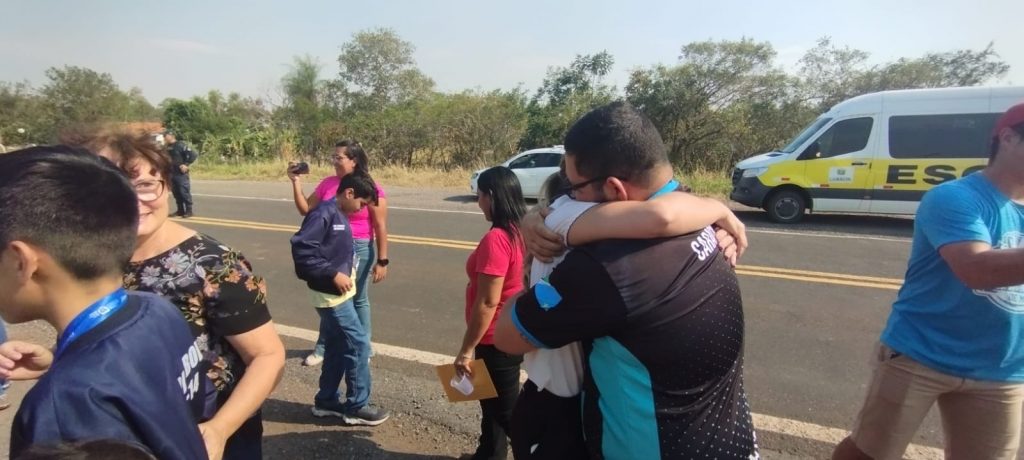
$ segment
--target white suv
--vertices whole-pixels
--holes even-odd
[[[544,183],[552,174],[557,173],[565,151],[563,146],[557,145],[552,147],[535,149],[522,152],[515,155],[499,165],[509,167],[516,175],[520,182],[524,197],[537,198],[541,195],[541,189]],[[470,188],[473,193],[477,194],[477,180],[480,174],[488,168],[484,168],[474,172],[470,179]]]

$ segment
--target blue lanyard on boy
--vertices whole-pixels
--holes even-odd
[[[93,303],[73,319],[58,339],[55,356],[59,356],[72,342],[97,326],[117,312],[126,304],[127,294],[123,287],[119,289]]]
[[[664,186],[649,197],[649,199],[655,198],[661,195],[675,191],[679,188],[679,183],[676,179],[672,179]]]

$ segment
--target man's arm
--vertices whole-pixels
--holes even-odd
[[[737,251],[740,256],[747,246],[745,226],[726,205],[717,200],[699,197],[685,192],[673,192],[645,201],[617,201],[602,203],[582,214],[572,225],[567,235],[568,245],[577,246],[596,241],[610,239],[641,239],[676,236],[701,230],[708,226],[713,225],[724,230],[732,236],[737,247]]]
[[[536,350],[542,345],[534,343],[522,333],[512,322],[512,313],[520,297],[530,293],[526,291],[509,299],[498,320],[493,336],[495,344],[498,348],[507,353],[521,355]]]
[[[576,341],[605,336],[624,322],[626,315],[625,305],[619,292],[604,267],[584,250],[576,250],[569,253],[546,280],[542,280],[511,302],[507,302],[495,330],[495,346],[508,353],[521,353],[538,348],[557,348]]]
[[[992,245],[1002,235],[992,235],[988,222],[992,211],[984,206],[975,191],[957,183],[953,183],[934,188],[923,197],[915,219],[915,225],[943,259],[958,279],[971,289],[987,289],[1024,284],[1024,248],[993,249]]]
[[[1024,248],[1000,249],[993,249],[990,244],[977,241],[966,241],[957,243],[948,244],[939,248],[939,253],[949,266],[955,275],[968,287],[972,289],[990,289],[1024,284]]]

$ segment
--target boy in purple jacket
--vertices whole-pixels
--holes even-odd
[[[368,174],[356,172],[342,178],[335,199],[323,201],[307,213],[300,229],[291,239],[292,253],[296,274],[310,289],[314,305],[321,318],[320,335],[325,341],[325,357],[319,383],[319,390],[314,399],[313,415],[319,417],[339,417],[348,425],[378,426],[389,418],[389,412],[369,405],[371,382],[369,367],[370,343],[355,311],[352,300],[356,293],[357,261],[351,229],[347,216],[378,200],[373,179]],[[346,401],[341,403],[338,389],[343,376],[346,382]]]

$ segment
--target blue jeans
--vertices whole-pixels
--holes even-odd
[[[359,321],[351,300],[345,302],[334,308],[316,308],[321,318],[320,327],[320,334],[325,343],[324,360],[319,382],[319,390],[315,397],[315,402],[335,402],[339,400],[339,386],[343,377],[346,383],[346,399],[344,403],[346,410],[358,410],[368,403],[371,387],[371,381],[369,367],[369,342],[362,326]]]
[[[356,285],[357,293],[353,300],[357,316],[366,333],[368,343],[372,340],[371,316],[368,289],[372,275],[372,270],[376,262],[376,251],[373,239],[354,239],[354,248],[358,259],[359,269],[356,275]],[[324,356],[324,343],[322,334],[318,337],[314,352],[318,356]]]

